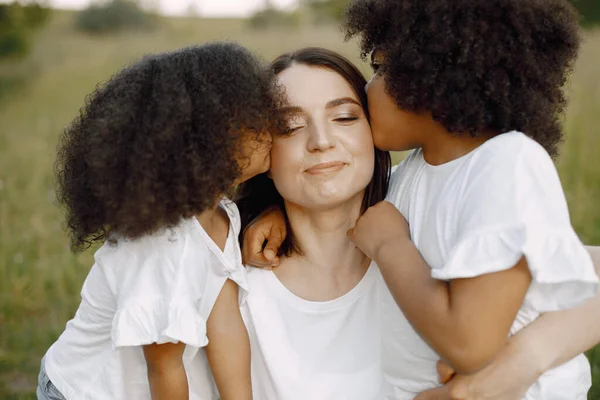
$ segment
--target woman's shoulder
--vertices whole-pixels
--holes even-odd
[[[265,286],[267,281],[269,281],[273,278],[269,275],[273,272],[266,269],[246,265],[245,267],[247,279],[248,284],[252,291],[256,286]]]

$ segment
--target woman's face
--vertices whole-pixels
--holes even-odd
[[[374,148],[369,124],[358,98],[350,85],[342,76],[328,69],[296,64],[279,74],[279,83],[284,86],[290,103],[288,133],[274,138],[271,153],[271,165],[270,174],[278,191],[285,201],[309,209],[331,209],[356,197],[359,205],[365,190],[372,178],[374,169]]]

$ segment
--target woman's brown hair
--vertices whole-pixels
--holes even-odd
[[[295,65],[303,65],[331,70],[345,79],[355,92],[367,117],[368,113],[367,98],[364,88],[367,82],[359,70],[349,60],[334,52],[320,47],[309,47],[281,55],[273,61],[270,68],[272,72],[276,75]],[[264,211],[273,206],[277,206],[284,210],[284,203],[283,199],[276,189],[274,183],[266,174],[262,174],[244,183],[239,191],[237,203],[240,211],[242,222],[242,234],[247,226]],[[390,153],[375,149],[375,157],[373,178],[365,190],[361,210],[362,214],[370,207],[381,201],[385,198],[388,189],[391,164]],[[295,252],[301,253],[292,233],[286,215],[287,236],[279,250],[278,255],[289,256]]]

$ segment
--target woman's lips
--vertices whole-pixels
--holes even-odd
[[[328,162],[317,164],[305,170],[305,172],[312,175],[316,175],[329,173],[336,172],[340,170],[346,166],[346,163],[341,161],[334,161],[332,162]]]

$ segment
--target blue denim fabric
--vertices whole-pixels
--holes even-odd
[[[37,400],[66,400],[64,396],[60,392],[52,383],[47,374],[45,368],[45,363],[43,358],[41,364],[40,371],[38,379],[37,396]]]

